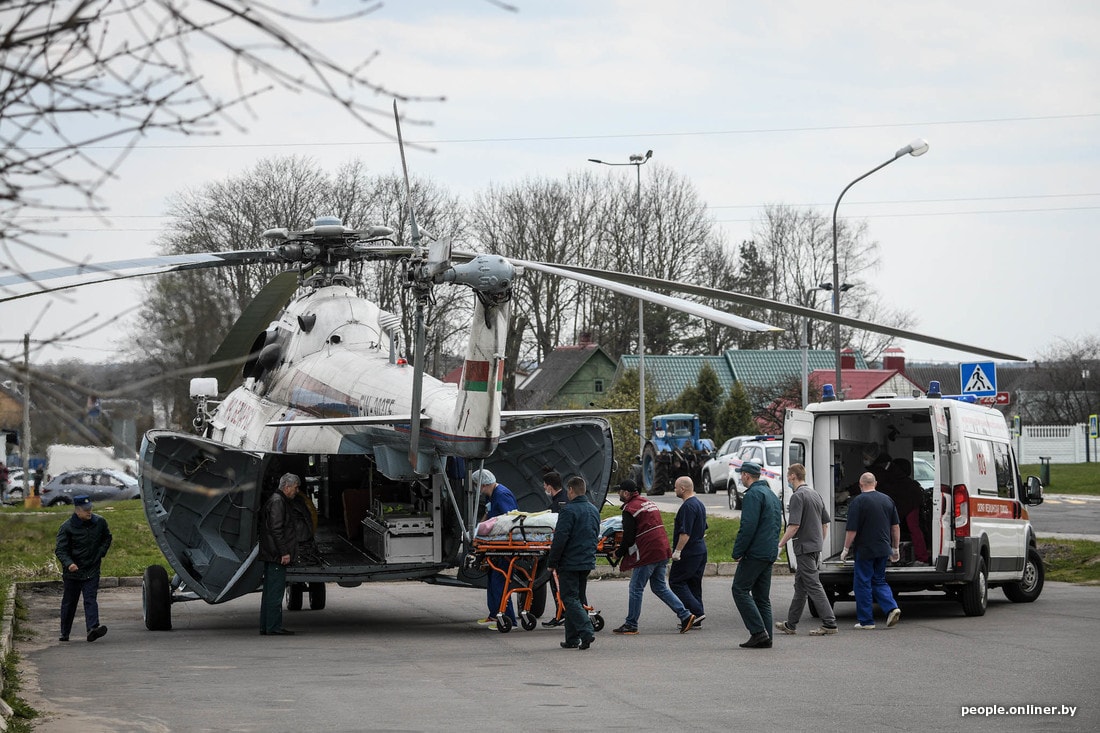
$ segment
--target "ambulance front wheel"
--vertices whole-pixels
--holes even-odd
[[[290,611],[298,611],[303,609],[303,601],[306,584],[297,582],[287,583],[285,593],[286,605],[286,609]]]
[[[1043,588],[1045,574],[1041,555],[1033,546],[1028,549],[1023,575],[1020,581],[1006,584],[1002,589],[1009,600],[1016,603],[1027,603],[1032,602],[1038,598]]]

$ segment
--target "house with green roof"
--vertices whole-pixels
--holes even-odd
[[[710,364],[716,373],[723,392],[727,393],[735,382],[748,388],[774,385],[802,376],[802,351],[798,349],[776,350],[742,350],[730,349],[719,356],[679,355],[645,355],[646,384],[657,390],[657,400],[664,402],[677,398],[686,387],[696,385],[703,364]],[[807,350],[808,371],[835,369],[834,350]],[[622,355],[619,360],[615,375],[616,380],[624,371],[638,369],[638,355]],[[844,355],[853,358],[855,369],[867,369],[867,364],[860,352]]]

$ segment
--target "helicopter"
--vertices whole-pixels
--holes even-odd
[[[645,288],[687,292],[824,319],[1002,358],[1013,356],[754,297],[630,275],[479,253],[454,251],[449,240],[432,240],[419,230],[410,205],[411,246],[399,246],[388,226],[349,227],[335,217],[319,217],[305,230],[269,229],[259,249],[142,258],[0,277],[0,302],[99,282],[194,269],[276,262],[287,266],[248,305],[212,359],[216,376],[192,379],[195,433],[153,429],[143,437],[138,470],[143,506],[156,542],[175,575],[154,564],[143,575],[143,616],[148,630],[170,630],[172,603],[194,600],[220,604],[259,589],[264,565],[257,561],[260,509],[285,472],[297,473],[316,510],[316,556],[287,567],[287,607],[324,609],[327,582],[349,587],[372,581],[415,580],[447,585],[484,587],[484,579],[464,562],[473,539],[479,494],[466,469],[471,463],[487,468],[515,494],[521,510],[538,511],[548,507],[540,479],[545,467],[586,479],[594,504],[604,503],[614,469],[614,443],[609,421],[589,410],[508,411],[501,408],[504,361],[513,283],[527,269],[565,277],[752,332],[777,331],[777,327]],[[424,312],[436,287],[463,287],[473,295],[473,311],[459,385],[445,383],[424,372]],[[399,261],[403,286],[413,291],[416,305],[412,363],[398,354],[399,316],[358,295],[349,264],[392,259]],[[505,434],[501,421],[537,417],[555,421]],[[521,623],[532,629],[545,594]],[[408,175],[395,104],[398,142],[408,189]],[[220,396],[240,369],[241,385]]]

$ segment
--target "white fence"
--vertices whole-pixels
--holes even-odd
[[[1019,462],[1025,464],[1038,464],[1041,457],[1048,457],[1052,463],[1082,463],[1086,461],[1086,440],[1088,444],[1088,458],[1093,462],[1099,462],[1097,451],[1099,441],[1087,437],[1087,424],[1075,425],[1022,425],[1022,433],[1017,440],[1017,453]]]

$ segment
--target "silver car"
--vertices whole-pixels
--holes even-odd
[[[724,442],[713,458],[704,463],[701,473],[701,493],[713,493],[726,488],[729,477],[729,459],[735,457],[743,443],[754,440],[761,436],[743,435],[731,438]]]
[[[41,501],[44,506],[52,506],[64,504],[72,504],[74,496],[87,495],[94,502],[139,498],[140,493],[137,480],[132,476],[114,469],[84,469],[60,474],[41,487]]]

